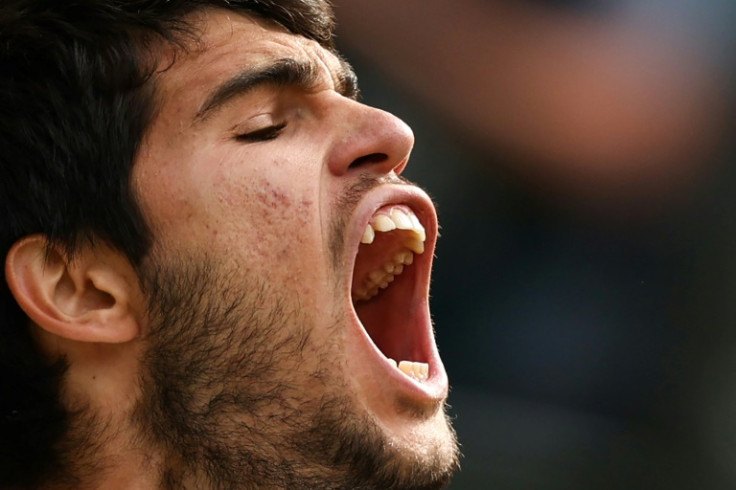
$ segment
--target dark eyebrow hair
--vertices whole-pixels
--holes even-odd
[[[278,60],[264,67],[244,70],[215,88],[209,95],[198,111],[194,118],[195,122],[200,122],[206,119],[233,99],[266,85],[281,87],[291,86],[307,91],[315,87],[319,81],[320,66],[314,61],[303,61],[287,58]],[[340,58],[340,67],[336,75],[336,89],[342,96],[357,99],[359,92],[357,77],[352,68],[347,62]]]

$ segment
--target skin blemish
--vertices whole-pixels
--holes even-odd
[[[262,205],[264,216],[282,215],[290,211],[293,205],[293,201],[284,190],[267,181],[262,181],[256,193],[256,199]]]
[[[290,208],[292,204],[290,199],[284,191],[279,189],[273,188],[273,186],[269,185],[269,202],[281,208],[286,209]]]

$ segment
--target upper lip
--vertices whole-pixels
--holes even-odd
[[[435,401],[445,398],[447,391],[447,378],[436,348],[428,307],[428,299],[431,268],[438,227],[436,213],[431,200],[425,192],[415,186],[406,184],[386,184],[377,187],[368,192],[356,207],[349,230],[348,243],[349,263],[351,267],[347,270],[345,298],[351,303],[351,308],[366,339],[366,347],[377,353],[373,357],[376,361],[374,368],[387,370],[384,374],[396,380],[404,395],[413,398],[429,399]],[[415,359],[395,359],[425,362],[430,365],[429,379],[417,384],[396,370],[392,369],[381,353],[373,344],[364,328],[352,303],[350,288],[361,237],[372,216],[381,208],[390,205],[407,205],[416,215],[426,230],[425,250],[423,254],[416,256],[411,274],[404,281],[413,280],[413,286],[401,291],[401,299],[408,304],[401,308],[407,316],[405,325],[400,326],[411,337],[410,341],[415,344],[412,348]],[[403,279],[400,275],[398,282]]]

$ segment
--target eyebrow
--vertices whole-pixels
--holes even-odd
[[[288,87],[294,87],[307,92],[319,84],[320,71],[325,69],[314,60],[306,61],[286,58],[277,60],[267,66],[247,69],[237,74],[216,87],[209,95],[196,114],[194,119],[195,123],[203,121],[210,117],[233,99],[243,96],[263,86]],[[340,58],[338,71],[334,74],[336,78],[336,91],[346,97],[357,99],[359,92],[357,77],[352,68],[347,62]]]

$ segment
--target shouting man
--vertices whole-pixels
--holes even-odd
[[[457,444],[443,409],[449,384],[434,341],[428,306],[429,278],[437,227],[435,210],[425,193],[401,177],[414,142],[411,130],[396,117],[359,103],[355,74],[334,49],[332,12],[324,0],[4,0],[0,6],[0,147],[3,218],[0,234],[5,270],[0,309],[0,488],[148,489],[159,488],[442,488],[457,466]]]

